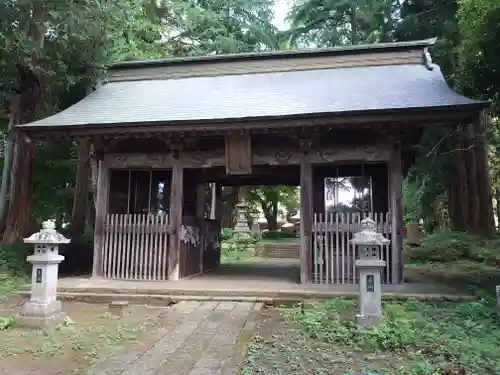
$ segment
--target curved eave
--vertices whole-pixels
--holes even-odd
[[[179,131],[201,124],[239,123],[245,121],[258,121],[282,119],[324,117],[353,117],[361,115],[407,114],[422,112],[437,113],[445,111],[474,112],[487,107],[489,103],[464,97],[450,89],[437,66],[433,66],[431,70],[422,65],[393,65],[385,66],[327,69],[271,73],[266,73],[158,80],[113,82],[106,84],[79,102],[65,110],[52,116],[29,124],[19,125],[18,129],[33,130],[52,129],[67,130],[93,127],[154,125],[163,126],[164,130]]]

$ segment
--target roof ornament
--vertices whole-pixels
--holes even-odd
[[[424,64],[428,70],[433,70],[434,68],[434,66],[430,52],[428,47],[427,47],[425,48],[424,49]]]

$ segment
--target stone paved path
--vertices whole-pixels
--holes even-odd
[[[255,329],[257,315],[263,305],[257,303],[239,302],[222,302],[208,301],[204,302],[188,301],[183,301],[171,307],[164,317],[165,321],[160,330],[153,332],[148,337],[148,344],[139,344],[97,365],[90,370],[86,375],[236,375],[243,360],[245,347],[250,340]]]

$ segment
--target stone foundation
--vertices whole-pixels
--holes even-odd
[[[16,316],[16,326],[27,328],[49,328],[57,326],[63,323],[65,319],[66,313],[60,311],[49,316],[34,316],[20,315]]]
[[[377,326],[383,321],[383,317],[382,316],[370,315],[365,315],[357,314],[356,317],[356,323],[360,326],[364,328],[372,328]]]

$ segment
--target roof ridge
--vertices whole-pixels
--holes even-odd
[[[196,64],[222,62],[244,60],[259,60],[302,57],[345,55],[353,55],[357,54],[370,53],[374,51],[381,52],[389,52],[416,49],[426,49],[432,46],[436,43],[437,38],[432,38],[423,40],[396,42],[366,44],[306,49],[278,51],[268,51],[247,53],[243,53],[212,55],[181,57],[174,57],[156,60],[143,60],[118,62],[110,66],[108,69],[113,70],[132,69],[157,66],[167,66],[187,64]]]

